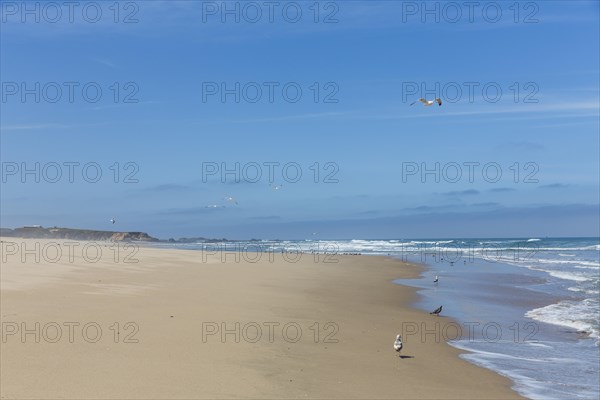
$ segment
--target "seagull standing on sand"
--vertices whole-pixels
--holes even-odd
[[[434,99],[436,100],[428,100],[424,98],[420,98],[418,101],[424,104],[424,106],[431,106],[435,103],[437,103],[439,107],[440,106],[442,105],[442,100],[439,98]],[[418,102],[416,101],[410,104],[411,106]]]
[[[431,314],[439,316],[439,314],[440,314],[442,310],[442,306],[439,307],[433,311],[429,313]]]
[[[401,339],[401,335],[398,334],[395,341],[393,346],[395,351],[399,353],[402,349],[403,348],[403,344]]]

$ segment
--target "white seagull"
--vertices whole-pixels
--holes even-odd
[[[222,205],[210,204],[212,205],[208,205],[204,208],[222,208],[226,207]]]
[[[442,100],[439,98],[434,99],[436,100],[428,100],[424,98],[420,98],[418,101],[422,103],[423,103],[424,106],[431,106],[435,103],[437,103],[440,107],[442,104]],[[416,101],[410,104],[411,106],[418,102]]]
[[[401,339],[401,335],[398,334],[395,341],[393,346],[395,351],[399,353],[402,349],[403,348],[403,344]]]
[[[437,275],[436,274],[434,281],[432,282],[437,283],[439,279]]]
[[[235,203],[233,204],[238,205],[238,202],[235,200],[236,199],[230,196],[226,196],[225,198],[224,196],[224,200],[226,200],[228,202]]]
[[[273,189],[271,190],[279,190],[281,189],[283,185],[276,185],[272,184],[269,186]]]
[[[110,222],[113,224],[115,224],[116,221],[114,217],[110,219]]]

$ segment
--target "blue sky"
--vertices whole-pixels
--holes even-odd
[[[236,8],[236,2],[158,1],[121,2],[117,16],[111,2],[100,3],[102,14],[94,24],[94,9],[81,2],[70,23],[66,7],[54,23],[55,9],[40,9],[39,21],[23,12],[36,3],[2,2],[0,65],[2,88],[0,132],[3,179],[0,197],[2,226],[43,225],[145,231],[156,237],[307,238],[317,231],[322,238],[499,237],[504,236],[599,236],[600,193],[599,2],[545,1],[518,3],[518,16],[513,2],[484,2],[470,14],[464,3],[424,2],[360,1],[319,2],[319,22],[315,22],[314,2],[278,2],[271,22],[264,2],[238,2],[240,23],[222,10]],[[443,97],[443,106],[409,105],[420,97]],[[221,84],[231,90],[240,84],[239,103],[231,93],[221,98]],[[220,175],[221,167],[234,170],[239,165],[239,177]],[[39,183],[33,174],[21,175],[23,167],[33,169],[39,164]],[[216,175],[202,176],[208,164],[220,167]],[[422,168],[435,169],[439,164],[439,174],[420,175]],[[61,166],[62,178],[52,183],[56,164]],[[260,165],[261,178],[252,183],[256,165]],[[255,7],[260,7],[263,16],[253,23]],[[103,173],[97,182],[92,180],[95,167]],[[69,162],[74,167],[73,183],[68,180]],[[92,102],[97,86],[103,91],[98,101]],[[91,163],[93,168],[83,177],[82,166]],[[291,23],[297,9],[303,10],[298,22]],[[437,6],[440,15],[422,13]],[[269,181],[269,165],[273,165],[274,179]],[[463,177],[454,180],[457,165]],[[69,99],[68,84],[73,87],[73,100]],[[457,8],[463,16],[453,23]],[[303,95],[293,102],[297,87]],[[34,92],[23,97],[23,86]],[[294,170],[303,173],[294,183]]]

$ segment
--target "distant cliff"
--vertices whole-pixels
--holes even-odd
[[[34,238],[53,239],[85,240],[88,241],[131,241],[154,242],[159,240],[154,238],[143,232],[127,232],[103,231],[79,229],[61,228],[56,227],[50,228],[46,228],[39,226],[32,226],[13,229],[1,228],[0,235],[4,237]]]

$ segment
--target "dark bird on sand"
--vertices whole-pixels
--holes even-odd
[[[441,306],[436,309],[433,311],[429,313],[432,314],[439,316],[439,314],[440,314],[442,310],[442,306]]]

